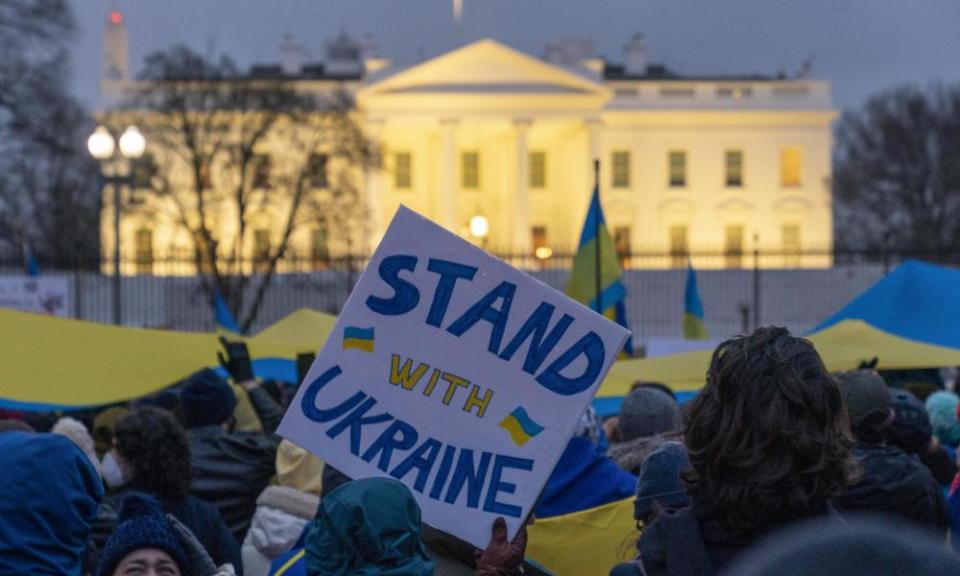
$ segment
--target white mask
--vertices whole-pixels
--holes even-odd
[[[124,470],[120,465],[115,456],[112,450],[105,454],[101,462],[101,474],[108,487],[115,490],[126,484],[129,480]]]

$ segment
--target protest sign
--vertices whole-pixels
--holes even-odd
[[[353,478],[380,476],[397,478],[410,488],[422,509],[424,521],[482,548],[488,543],[494,518],[504,516],[512,536],[527,518],[581,416],[627,338],[628,331],[405,208],[401,207],[344,307],[331,334],[300,387],[278,431]]]
[[[69,312],[69,283],[66,277],[0,276],[0,308],[9,308],[29,312],[60,316],[67,316]]]

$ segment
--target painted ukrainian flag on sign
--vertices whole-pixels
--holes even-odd
[[[523,407],[518,407],[498,424],[510,434],[513,441],[519,446],[523,445],[532,438],[542,432],[545,429],[531,419]]]
[[[342,349],[358,349],[367,352],[374,352],[374,327],[365,328],[350,326],[344,327]]]
[[[696,274],[691,264],[689,265],[685,288],[683,328],[684,338],[691,340],[704,340],[708,338],[708,334],[704,322],[704,312],[699,294]]]
[[[573,299],[587,306],[628,329],[625,307],[626,290],[621,281],[622,272],[615,247],[606,225],[599,197],[598,185],[594,190],[569,279],[566,288],[566,294]],[[626,341],[623,351],[629,356],[633,355],[632,337]],[[600,292],[598,299],[597,292],[597,274],[599,268]],[[600,261],[597,265],[598,253]]]

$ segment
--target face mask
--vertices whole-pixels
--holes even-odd
[[[117,461],[113,451],[109,451],[104,456],[101,463],[101,470],[102,476],[107,485],[114,490],[124,485],[129,481],[123,469]]]

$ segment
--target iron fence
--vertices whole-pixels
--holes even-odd
[[[905,258],[919,258],[952,265],[960,264],[960,253],[921,254],[898,251],[873,252],[840,250],[791,252],[772,250],[734,253],[722,250],[700,250],[682,254],[651,250],[620,254],[627,297],[627,316],[638,344],[681,338],[687,263],[695,267],[708,330],[712,338],[745,332],[760,324],[778,324],[799,332],[806,331],[843,306]],[[198,271],[198,263],[193,257],[181,254],[147,258],[125,255],[121,258],[120,306],[124,325],[195,331],[212,331],[215,327],[210,301]],[[290,256],[279,262],[251,328],[252,334],[302,307],[337,314],[369,259],[365,255],[335,258]],[[112,259],[67,262],[39,261],[41,275],[66,278],[69,286],[67,313],[74,318],[108,323],[113,320]],[[568,251],[536,254],[495,251],[500,257],[558,290],[565,288],[575,254]],[[265,279],[262,260],[237,262],[235,269],[251,278],[241,299],[247,307],[252,302],[257,286]],[[19,255],[0,257],[0,276],[24,275],[24,263]]]

